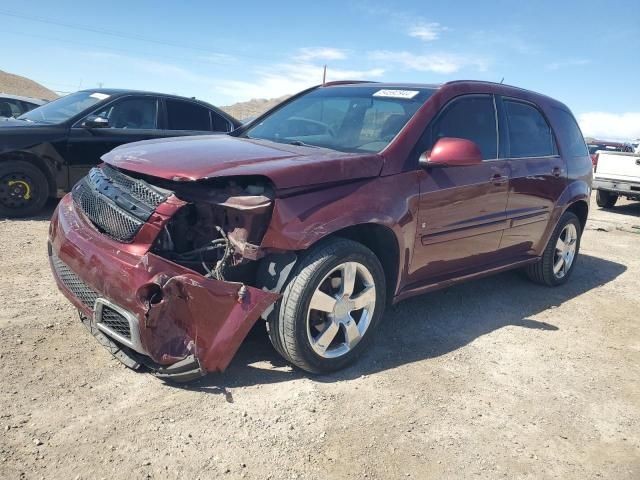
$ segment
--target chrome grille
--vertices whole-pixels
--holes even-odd
[[[54,269],[57,276],[65,287],[72,292],[74,296],[78,298],[85,306],[92,310],[93,310],[95,302],[99,295],[88,286],[63,262],[53,253],[51,257]]]
[[[105,164],[102,169],[102,174],[127,191],[134,197],[150,206],[155,208],[165,201],[169,197],[159,192],[140,180],[133,179],[112,168]]]
[[[97,190],[92,188],[89,184],[88,177],[84,177],[73,189],[72,196],[75,203],[99,230],[112,238],[121,242],[131,242],[144,223],[144,222],[128,213],[123,209],[104,198]]]
[[[123,337],[130,340],[131,336],[130,325],[127,319],[117,311],[107,306],[103,306],[101,313],[101,318],[96,321],[114,332]]]

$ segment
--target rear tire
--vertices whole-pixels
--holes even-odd
[[[561,217],[544,251],[540,261],[527,267],[526,272],[529,278],[536,283],[548,286],[558,286],[564,284],[569,278],[575,266],[578,256],[582,231],[580,222],[577,216],[571,212],[565,212]]]
[[[386,299],[385,275],[380,262],[373,252],[361,244],[350,240],[338,238],[323,242],[309,251],[298,262],[268,322],[269,337],[275,348],[282,356],[296,366],[310,373],[326,373],[338,370],[355,360],[370,342],[384,311]]]
[[[599,207],[604,208],[613,208],[615,205],[619,197],[619,195],[608,191],[598,190],[596,194],[596,202]]]
[[[13,218],[30,216],[39,212],[48,200],[50,193],[49,184],[45,175],[38,167],[29,162],[23,161],[2,161],[0,165],[0,217],[8,217]]]

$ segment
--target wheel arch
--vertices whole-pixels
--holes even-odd
[[[387,298],[392,299],[395,295],[399,276],[400,262],[400,248],[398,240],[394,231],[390,228],[384,225],[376,223],[362,223],[338,229],[319,241],[325,241],[330,238],[335,238],[337,237],[350,239],[363,245],[370,249],[376,256],[382,265],[385,276]]]
[[[571,212],[575,214],[578,218],[580,222],[582,232],[584,231],[586,223],[588,216],[589,206],[587,201],[583,199],[578,199],[569,204],[565,209],[565,212]]]

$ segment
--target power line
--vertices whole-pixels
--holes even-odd
[[[166,41],[138,35],[125,33],[78,24],[65,22],[38,16],[28,15],[22,13],[0,9],[0,15],[23,19],[48,24],[110,36],[162,45],[185,49],[203,52],[215,55],[227,55],[222,52],[216,52],[199,45],[189,45]],[[263,61],[264,57],[260,57],[234,53],[233,56],[246,58]]]
[[[163,54],[156,54],[154,53],[150,55],[148,53],[129,49],[120,49],[109,46],[88,43],[84,42],[82,46],[90,47],[113,52],[122,53],[129,55],[132,54],[141,55],[147,58],[169,59],[176,61],[185,61],[185,57],[174,56]],[[78,47],[78,42],[44,35],[15,31],[3,30],[4,34],[20,35],[30,37],[63,43],[70,44]],[[222,65],[227,65],[231,62],[226,62],[221,60],[209,59],[203,60],[199,58],[199,63],[208,63]]]

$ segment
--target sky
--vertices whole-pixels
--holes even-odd
[[[476,79],[507,83],[549,95],[567,104],[577,117],[585,135],[607,138],[640,138],[640,2],[619,0],[485,1],[434,2],[427,0],[407,0],[393,4],[389,0],[253,1],[234,2],[187,0],[180,2],[137,0],[98,2],[82,2],[63,0],[4,0],[0,2],[1,31],[0,70],[24,75],[60,93],[98,87],[132,88],[194,96],[220,106],[255,98],[271,98],[293,93],[321,82],[323,65],[327,65],[327,80],[352,79],[438,83],[459,79]]]

